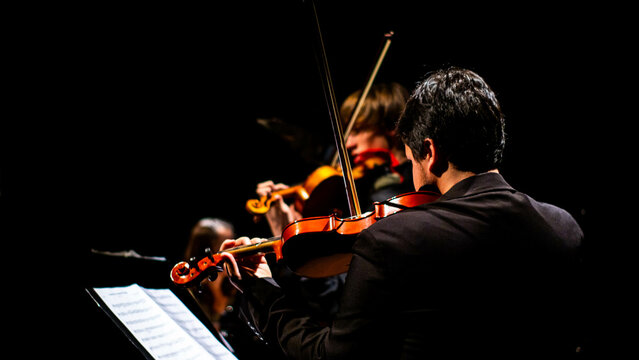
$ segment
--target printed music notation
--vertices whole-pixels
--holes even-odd
[[[223,345],[177,297],[174,293],[167,289],[147,289],[135,284],[123,287],[93,288],[95,292],[109,309],[154,359],[218,359],[225,360],[236,359],[232,352]]]

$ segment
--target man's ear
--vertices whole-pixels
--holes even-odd
[[[424,141],[424,155],[429,171],[438,177],[440,177],[448,168],[448,161],[442,155],[436,143],[430,138],[426,138]]]

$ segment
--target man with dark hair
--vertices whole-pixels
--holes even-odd
[[[537,201],[511,187],[498,172],[505,141],[504,118],[494,93],[480,76],[466,69],[451,68],[431,73],[413,92],[397,125],[398,132],[405,144],[407,157],[412,161],[414,187],[418,189],[435,185],[443,195],[436,201],[404,210],[380,220],[360,233],[352,248],[353,253],[338,313],[330,326],[321,326],[306,314],[299,312],[270,277],[270,270],[262,255],[239,259],[241,274],[234,265],[250,298],[248,310],[260,330],[272,344],[278,344],[288,357],[297,359],[386,358],[418,359],[483,355],[512,358],[574,354],[579,344],[576,326],[578,303],[575,294],[579,247],[583,237],[580,227],[567,212],[555,206]],[[245,237],[224,242],[222,249],[262,241]],[[226,253],[228,261],[237,266],[236,259]]]
[[[430,139],[436,143],[440,154],[444,160],[443,165],[449,162],[458,170],[479,173],[496,169],[500,163],[505,144],[504,119],[498,102],[493,91],[476,73],[459,69],[452,69],[432,73],[424,82],[420,83],[409,100],[397,125],[398,134],[414,155],[420,157],[425,154],[428,143],[423,139]]]

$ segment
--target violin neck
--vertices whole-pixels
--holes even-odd
[[[253,255],[258,254],[275,253],[278,260],[281,258],[281,237],[276,237],[270,238],[265,241],[260,242],[252,244],[240,246],[224,250],[224,252],[230,253],[236,258],[240,257]]]

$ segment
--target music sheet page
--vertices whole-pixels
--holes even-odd
[[[221,359],[226,360],[235,359],[234,355],[216,339],[213,335],[169,289],[146,289],[134,284],[126,287],[100,288],[93,289],[109,308],[147,351],[156,359],[191,359],[196,360],[203,359]]]

